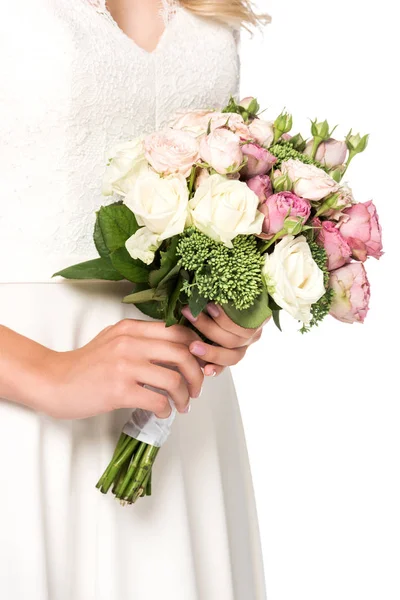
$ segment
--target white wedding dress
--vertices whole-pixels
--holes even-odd
[[[236,33],[226,26],[197,17],[178,5],[164,6],[165,30],[154,53],[147,53],[120,30],[99,0],[11,0],[3,7],[0,30],[0,323],[60,352],[83,346],[103,328],[123,318],[145,318],[135,307],[121,304],[121,297],[132,289],[128,282],[70,282],[50,276],[58,269],[96,256],[92,235],[95,212],[105,201],[100,192],[106,151],[116,143],[165,125],[176,110],[223,105],[238,89],[239,68]],[[207,381],[201,398],[193,402],[192,413],[176,418],[171,436],[157,457],[153,478],[153,495],[130,507],[121,508],[112,495],[102,496],[94,485],[107,464],[129,412],[123,411],[79,421],[58,421],[4,400],[0,400],[0,597],[9,600],[265,600],[265,591],[258,527],[249,466],[240,414],[230,373]]]

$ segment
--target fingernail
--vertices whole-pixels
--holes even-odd
[[[211,377],[215,377],[217,374],[216,370],[214,368],[213,370],[207,373],[206,376]]]
[[[216,318],[220,315],[220,311],[218,307],[213,303],[209,303],[207,306],[207,311],[210,315],[211,317]]]
[[[206,354],[206,350],[205,346],[199,343],[195,343],[190,349],[191,353],[196,355],[199,356],[203,356]]]
[[[185,415],[186,414],[190,413],[191,409],[191,404],[190,401],[184,411]]]
[[[181,311],[182,313],[189,321],[194,322],[197,320],[197,317],[194,317],[191,312],[188,306],[185,306]]]

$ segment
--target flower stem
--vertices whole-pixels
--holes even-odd
[[[102,485],[101,490],[102,493],[106,494],[109,490],[111,486],[114,482],[119,472],[121,467],[125,462],[126,460],[130,459],[136,447],[140,442],[135,439],[131,439],[127,445],[123,452],[120,453],[119,457],[111,461],[111,467],[108,472]]]

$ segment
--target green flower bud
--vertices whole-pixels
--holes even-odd
[[[350,153],[357,154],[363,152],[366,148],[368,143],[369,135],[367,134],[362,137],[359,134],[353,135],[351,129],[346,138],[346,143]]]
[[[324,141],[330,138],[332,132],[329,131],[329,125],[326,119],[325,121],[318,123],[316,119],[315,121],[310,122],[312,123],[311,130],[312,135],[314,138],[318,138],[320,141]]]
[[[300,152],[303,152],[306,146],[306,141],[305,141],[300,133],[299,133],[294,136],[287,141],[292,145],[294,149]]]
[[[286,191],[292,191],[293,187],[293,183],[287,173],[283,174],[280,170],[276,170],[271,176],[274,192],[275,193]]]
[[[338,183],[340,183],[344,174],[346,171],[346,165],[339,165],[331,170],[327,173]]]
[[[274,143],[279,140],[282,135],[290,131],[292,127],[293,122],[292,115],[284,111],[277,117],[274,123]]]
[[[303,229],[303,219],[301,218],[294,219],[289,218],[285,219],[283,228],[281,231],[282,235],[287,235],[285,234],[293,235],[297,235],[301,233]]]

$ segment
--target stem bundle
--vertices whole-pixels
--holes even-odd
[[[120,500],[121,504],[133,504],[140,496],[151,496],[152,478],[152,468],[159,449],[158,448],[132,438],[124,433],[122,433],[119,439],[112,458],[110,462],[96,486],[102,493],[106,494],[112,486],[112,493]]]

